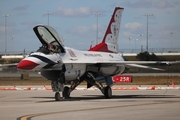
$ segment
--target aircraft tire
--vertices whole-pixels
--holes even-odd
[[[63,97],[66,99],[70,98],[70,94],[69,89],[71,89],[67,86],[65,86],[64,89],[63,93]]]
[[[55,99],[56,101],[60,101],[60,94],[61,93],[57,92],[55,94]]]
[[[104,94],[105,98],[111,98],[112,96],[112,91],[110,86],[106,86],[104,89]]]

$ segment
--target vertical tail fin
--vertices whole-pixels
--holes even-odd
[[[89,51],[93,51],[106,52],[117,53],[118,51],[118,43],[117,45],[120,28],[120,24],[123,10],[124,10],[124,8],[118,7],[116,7],[113,14],[108,26],[108,27],[105,34],[103,39],[102,42],[95,46],[90,48]]]

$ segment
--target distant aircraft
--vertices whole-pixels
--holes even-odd
[[[158,70],[162,69],[145,66],[137,64],[148,64],[163,63],[156,61],[125,61],[121,55],[122,54],[118,54],[118,39],[120,28],[120,24],[124,8],[116,7],[114,11],[103,39],[102,42],[91,48],[87,51],[82,51],[67,47],[64,46],[58,34],[53,28],[49,26],[39,25],[34,27],[33,29],[38,38],[42,44],[42,46],[36,52],[32,53],[27,57],[20,61],[16,68],[23,70],[29,71],[36,70],[40,71],[41,75],[48,80],[51,80],[52,89],[55,93],[55,100],[59,101],[61,96],[59,92],[62,92],[63,98],[70,98],[70,93],[83,81],[87,81],[87,88],[94,86],[98,88],[106,98],[112,98],[112,93],[111,88],[113,85],[112,76],[119,74],[122,74],[127,66],[144,68]],[[64,86],[69,84],[69,86]]]

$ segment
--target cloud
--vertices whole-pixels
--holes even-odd
[[[97,30],[96,26],[97,28],[96,24],[91,24],[93,25],[85,26],[86,25],[82,26],[78,26],[74,27],[67,31],[69,32],[75,36],[82,37],[87,37],[85,38],[89,37],[92,38],[90,37],[95,37],[96,35],[96,30]],[[102,38],[104,35],[106,28],[106,26],[102,26],[100,23],[98,26],[98,35],[99,39],[103,39]]]
[[[18,6],[12,9],[13,10],[20,11],[24,11],[28,9],[30,7],[27,5],[23,5],[25,6]]]
[[[91,28],[87,26],[79,26],[75,27],[73,30],[72,28],[72,32],[80,34],[85,34],[89,32]]]
[[[155,5],[156,8],[161,8],[161,9],[173,7],[175,6],[171,4],[166,0],[160,0],[156,2]]]
[[[5,27],[4,26],[0,26],[0,33],[4,32],[5,31]]]
[[[164,24],[160,26],[158,30],[159,32],[157,33],[161,36],[170,36],[170,32],[173,32],[175,34],[179,33],[176,31],[180,31],[180,25],[166,24]]]
[[[127,31],[122,31],[122,34],[127,38],[132,36],[132,33],[131,33]]]
[[[136,30],[142,27],[144,25],[142,24],[137,22],[133,22],[131,23],[127,23],[123,26],[126,28],[132,30]]]
[[[92,14],[90,8],[86,7],[74,8],[76,9],[70,8],[66,8],[58,7],[57,11],[54,13],[57,14],[59,16],[76,17],[74,16],[79,17],[87,16],[91,14]]]
[[[64,8],[60,6],[61,7],[58,7],[56,11],[53,13],[58,16],[74,17],[85,17],[91,15],[95,12],[102,12],[102,10],[98,8],[83,7],[75,8]]]
[[[0,26],[0,34],[4,33],[2,34],[4,34],[5,30],[5,26]],[[7,32],[11,32],[11,27],[7,26],[6,28]]]
[[[17,14],[19,16],[29,16],[30,14],[26,12],[22,12]]]
[[[136,2],[130,1],[131,0],[126,0],[126,1],[121,3],[122,6],[125,6],[133,8],[149,8],[153,6],[153,2],[150,0],[140,0]]]
[[[128,7],[133,8],[155,8],[162,9],[166,8],[175,7],[175,5],[179,5],[179,2],[173,2],[175,3],[171,2],[170,4],[167,0],[157,0],[159,1],[155,0],[140,0],[133,2],[135,1],[130,0],[126,0],[126,1],[121,3],[121,4],[119,5]]]
[[[22,22],[21,25],[27,25],[28,29],[32,29],[34,26],[40,24],[39,22],[35,21],[24,21],[26,22]]]
[[[36,21],[27,21],[25,22],[20,23],[23,25],[31,25],[38,24],[38,22]]]

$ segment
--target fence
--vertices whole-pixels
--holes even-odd
[[[173,49],[169,48],[149,48],[148,51],[150,53],[180,53],[180,48],[171,48]],[[21,51],[12,51],[14,52],[10,51],[8,51],[7,50],[6,55],[27,55],[31,53],[31,52],[35,52],[33,51],[28,51],[30,50],[27,51],[23,50]],[[145,49],[119,49],[119,53],[138,53],[146,51]],[[4,51],[0,51],[0,54],[1,56],[6,54],[5,53]],[[82,50],[86,50],[84,49],[79,49]]]

